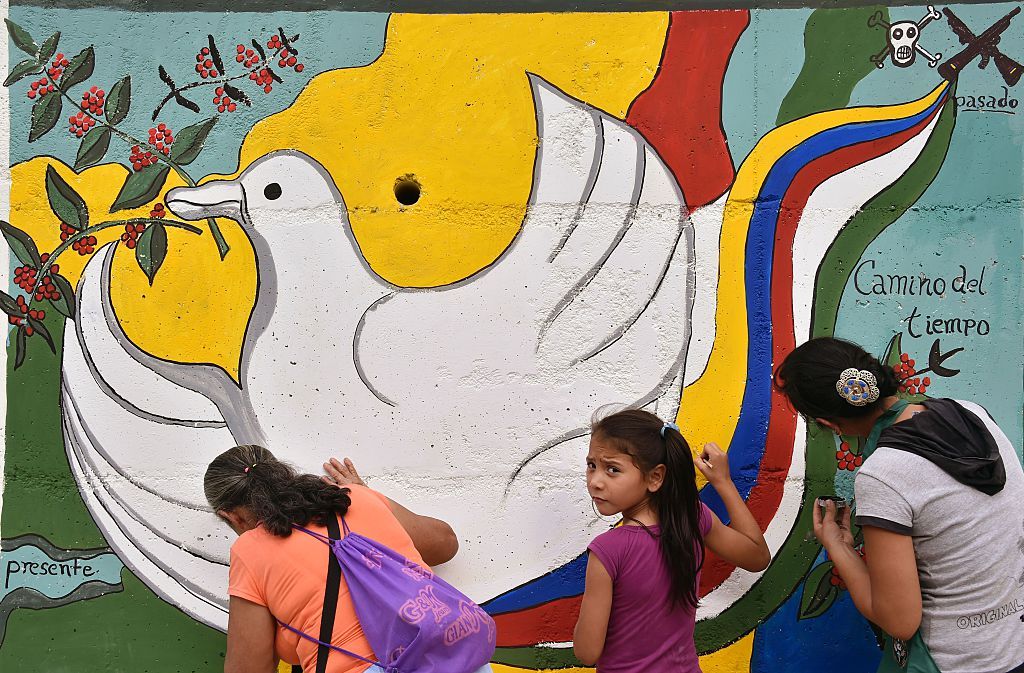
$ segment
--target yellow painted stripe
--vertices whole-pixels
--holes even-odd
[[[934,103],[949,85],[945,81],[924,97],[915,101],[889,106],[863,107],[826,111],[795,120],[773,130],[760,140],[740,168],[725,207],[721,239],[715,340],[707,367],[699,379],[686,388],[677,421],[693,447],[702,447],[705,442],[715,442],[726,450],[731,441],[739,415],[744,392],[748,342],[745,285],[744,258],[747,235],[757,196],[766,177],[776,161],[791,149],[808,138],[827,129],[850,123],[904,118],[920,113]]]
[[[707,673],[748,673],[754,640],[753,632],[734,643],[714,653],[699,658],[701,669]],[[500,664],[492,664],[493,673],[539,673],[535,670]],[[540,673],[594,673],[594,668],[570,668],[568,669],[546,670]]]

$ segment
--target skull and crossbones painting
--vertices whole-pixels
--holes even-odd
[[[890,23],[885,21],[882,12],[875,12],[869,19],[867,24],[871,27],[881,26],[887,29],[887,46],[880,52],[869,59],[880,69],[884,67],[886,58],[891,56],[892,64],[898,67],[905,68],[914,65],[918,52],[927,59],[930,67],[936,67],[942,57],[941,53],[932,54],[919,44],[921,32],[928,24],[942,16],[933,6],[929,5],[925,16],[919,21],[901,21]]]

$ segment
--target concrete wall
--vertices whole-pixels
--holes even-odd
[[[9,86],[10,267],[2,306],[9,315],[0,610],[0,660],[5,671],[215,670],[222,664],[229,531],[206,509],[200,478],[211,457],[236,443],[259,442],[311,472],[329,455],[350,455],[373,487],[415,509],[450,520],[463,542],[459,556],[440,571],[488,608],[498,623],[497,671],[575,669],[570,646],[588,540],[612,524],[590,510],[582,467],[589,416],[602,403],[631,403],[678,421],[694,447],[713,440],[728,448],[734,479],[766,533],[775,560],[754,576],[710,558],[703,573],[696,639],[705,671],[865,671],[880,659],[876,638],[807,534],[813,495],[851,492],[859,447],[804,426],[769,387],[772,364],[809,336],[834,334],[858,341],[899,367],[906,396],[970,397],[984,404],[1021,448],[1022,127],[1014,61],[1024,58],[1023,22],[1009,23],[986,70],[955,56],[963,47],[944,16],[922,28],[918,50],[888,52],[886,25],[924,21],[926,7],[493,14],[402,14],[317,10],[285,12],[257,3],[230,12],[185,10],[156,2],[144,12],[74,3],[61,9],[12,6],[8,62]],[[1015,4],[949,6],[974,33],[981,33]],[[35,297],[26,270],[50,253]],[[701,497],[724,518],[718,494],[704,487]]]

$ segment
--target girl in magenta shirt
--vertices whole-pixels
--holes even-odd
[[[583,664],[596,665],[598,673],[697,673],[700,669],[693,639],[699,577],[706,545],[724,560],[750,571],[761,571],[770,563],[770,553],[759,527],[731,481],[726,454],[714,444],[707,444],[699,457],[695,457],[675,424],[662,422],[656,415],[640,410],[628,409],[594,420],[587,460],[587,488],[600,515],[622,515],[622,525],[602,534],[591,543],[580,615],[574,633],[574,653]],[[698,499],[695,470],[699,470],[722,497],[732,522],[727,527]]]

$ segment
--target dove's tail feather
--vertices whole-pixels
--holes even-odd
[[[212,594],[202,587],[227,584],[227,562],[215,563],[201,557],[159,536],[156,530],[133,516],[112,493],[111,480],[116,471],[106,464],[89,442],[88,434],[72,416],[64,415],[63,426],[66,445],[72,473],[91,515],[108,542],[128,568],[162,598],[204,623],[226,631],[227,619],[227,605],[223,598]],[[166,530],[176,527],[164,509],[159,528]],[[207,512],[206,530],[214,529],[214,515]],[[106,477],[97,472],[91,462],[105,466]],[[213,576],[219,581],[210,583]],[[223,540],[225,551],[228,540]],[[65,395],[63,404],[69,404]]]
[[[215,404],[197,391],[180,387],[135,358],[109,303],[109,274],[115,246],[109,245],[88,264],[78,285],[76,321],[66,325],[61,377],[63,430],[70,464],[87,505],[105,537],[124,561],[155,591],[205,623],[224,628],[224,601],[204,590],[211,574],[226,573],[228,540],[208,533],[217,523],[202,493],[202,477],[213,454],[199,452],[199,447],[231,447],[235,442]]]

